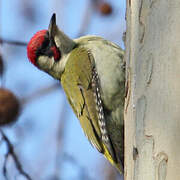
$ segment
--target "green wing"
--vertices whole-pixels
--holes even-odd
[[[94,65],[94,61],[90,54],[86,49],[82,48],[75,48],[71,53],[70,57],[69,57],[65,67],[65,69],[61,77],[61,83],[68,98],[68,100],[80,122],[85,134],[91,143],[92,144],[101,152],[103,152],[103,146],[101,140],[100,142],[101,134],[98,123],[98,114],[97,114],[95,98],[93,94],[93,90],[91,86],[92,74],[92,70]]]

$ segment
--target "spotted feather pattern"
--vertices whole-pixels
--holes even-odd
[[[113,148],[111,142],[111,141],[108,134],[106,126],[106,122],[104,114],[102,102],[101,97],[99,85],[100,85],[100,81],[96,70],[97,69],[93,68],[92,81],[93,94],[95,98],[96,104],[96,109],[98,112],[98,123],[100,128],[101,134],[101,138],[103,143],[107,148],[110,154],[114,160],[116,159]]]

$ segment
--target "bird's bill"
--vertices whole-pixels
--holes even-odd
[[[54,36],[56,31],[57,26],[56,25],[56,15],[54,12],[51,18],[50,23],[48,28],[50,39],[52,38],[52,40]]]

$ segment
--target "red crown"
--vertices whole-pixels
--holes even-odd
[[[32,37],[27,46],[27,54],[28,58],[32,64],[36,65],[36,52],[39,47],[41,47],[42,44],[45,38],[46,33],[47,35],[47,30],[43,30],[39,31]]]

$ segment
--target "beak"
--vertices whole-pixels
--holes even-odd
[[[49,33],[49,37],[50,39],[54,39],[54,38],[56,31],[57,28],[56,23],[56,15],[54,12],[53,15],[52,15],[48,29]]]

